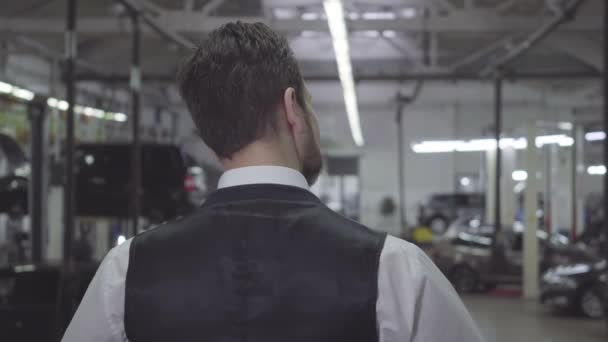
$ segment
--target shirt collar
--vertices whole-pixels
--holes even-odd
[[[218,183],[218,189],[237,186],[255,184],[274,184],[292,186],[308,190],[309,188],[308,184],[304,176],[298,171],[290,168],[278,166],[250,166],[252,167],[247,167],[232,169],[225,172],[221,177]]]

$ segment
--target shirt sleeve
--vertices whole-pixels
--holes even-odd
[[[126,240],[123,244],[112,249],[105,257],[90,284],[74,316],[63,337],[62,342],[128,342],[124,328],[124,304],[126,275],[128,267],[130,240]]]
[[[476,324],[456,292],[448,281],[424,252],[417,247],[405,241],[388,236],[381,255],[378,279],[379,291],[377,305],[378,330],[381,342],[435,342],[450,341],[479,342],[484,341]]]

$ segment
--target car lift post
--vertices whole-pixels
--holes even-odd
[[[603,76],[603,108],[604,112],[603,119],[604,132],[608,132],[608,3],[604,3],[604,46],[603,57],[604,61]],[[608,239],[608,219],[607,221],[608,213],[608,173],[604,177],[603,201],[604,209],[604,221],[605,239]],[[604,165],[608,167],[608,137],[604,139]],[[605,292],[606,296],[605,301],[607,310],[606,315],[606,321],[608,324],[608,284]],[[604,241],[604,251],[606,260],[608,260],[608,241]]]
[[[500,137],[502,133],[502,102],[503,90],[502,75],[500,71],[498,71],[495,76],[494,82],[495,126],[495,133],[496,149],[495,154],[494,201],[494,237],[492,241],[492,261],[497,261],[500,245],[497,240],[500,231],[502,227],[501,214],[501,174],[502,160],[500,145]]]
[[[72,245],[74,228],[75,224],[74,219],[75,214],[74,163],[74,128],[75,124],[74,120],[75,92],[75,64],[77,47],[76,34],[77,0],[68,0],[67,15],[67,23],[65,38],[66,56],[65,65],[66,99],[69,105],[67,111],[66,137],[65,152],[65,171],[64,206],[64,227],[63,250],[63,261],[66,266],[70,262],[72,255]]]
[[[131,99],[131,114],[132,136],[133,141],[132,148],[131,168],[132,174],[131,208],[132,236],[137,235],[139,219],[141,215],[141,143],[139,128],[140,126],[141,80],[140,61],[141,43],[141,31],[139,17],[139,13],[135,10],[129,8],[130,15],[132,26],[132,61],[130,81]]]
[[[45,121],[46,116],[45,107],[46,107],[45,98],[35,97],[28,105],[28,115],[30,123],[31,140],[30,147],[30,157],[31,161],[30,168],[30,180],[28,201],[30,220],[32,248],[32,261],[36,264],[42,262],[42,236],[43,216],[44,173],[47,166],[45,162],[44,143]]]

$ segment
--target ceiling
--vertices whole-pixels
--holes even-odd
[[[528,80],[533,87],[566,93],[578,91],[596,95],[600,82],[595,81],[591,87],[586,79],[602,72],[602,17],[604,0],[585,0],[574,17],[566,20],[553,32],[528,48],[525,44],[531,36],[560,16],[560,11],[575,0],[343,0],[350,34],[349,40],[354,76],[359,83],[367,81],[391,81],[384,88],[396,89],[403,80],[415,78],[429,80],[488,79],[492,74],[492,67],[515,51],[522,50],[521,55],[509,61],[504,70],[508,75],[535,76]],[[264,22],[288,37],[307,80],[321,84],[328,81],[337,81],[337,68],[321,0],[128,0],[138,5],[149,19],[171,35],[194,45],[213,29],[223,23],[235,20]],[[116,0],[79,0],[78,5],[78,76],[80,80],[105,84],[127,84],[131,51],[131,25],[127,10]],[[63,56],[66,0],[21,0],[0,2],[0,42],[10,47],[8,53],[29,53],[60,61]],[[166,101],[168,106],[179,105],[173,89],[176,67],[190,49],[167,39],[145,25],[143,29],[142,52],[142,72],[146,89],[174,96],[158,96],[150,101]],[[363,101],[378,102],[378,97],[362,95]],[[328,100],[327,106],[334,105],[331,96],[323,96],[322,91],[316,91]],[[555,74],[578,78],[566,82]]]

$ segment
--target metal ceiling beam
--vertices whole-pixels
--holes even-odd
[[[562,33],[549,36],[546,40],[546,44],[565,53],[598,70],[603,70],[602,51],[602,47],[584,35],[573,33],[564,32]]]
[[[318,31],[329,31],[325,20],[304,21],[300,19],[275,20],[271,22],[265,17],[209,17],[196,12],[177,11],[165,11],[153,20],[157,26],[168,32],[198,34],[206,34],[224,23],[237,21],[246,22],[264,22],[270,25],[278,31],[286,33],[300,32],[305,30]],[[429,32],[434,33],[514,32],[528,32],[538,29],[538,17],[510,16],[502,16],[493,11],[467,10],[453,11],[447,16],[431,16],[428,20]],[[63,32],[63,23],[59,18],[23,18],[9,19],[1,18],[0,23],[0,32],[38,34],[59,34]],[[350,31],[383,30],[392,30],[404,32],[421,32],[423,25],[423,17],[408,19],[382,20],[348,20],[348,26]],[[126,29],[118,25],[121,19],[114,17],[85,17],[79,19],[80,34],[124,34]],[[565,23],[557,31],[581,32],[601,30],[601,17],[594,16]],[[143,29],[142,34],[150,34],[153,30]]]
[[[121,3],[130,11],[134,14],[138,15],[150,28],[161,36],[183,48],[189,49],[193,49],[196,45],[188,39],[180,35],[177,31],[167,27],[161,23],[158,22],[157,19],[152,17],[143,11],[137,3],[131,0],[117,0]],[[158,15],[162,15],[166,12],[162,12]]]
[[[578,10],[586,0],[572,0],[565,5],[561,13],[550,21],[535,30],[529,37],[512,49],[506,54],[483,69],[482,74],[487,76],[489,74],[497,70],[505,67],[519,57],[524,54],[548,36],[557,30],[562,25],[569,21],[572,21]]]

